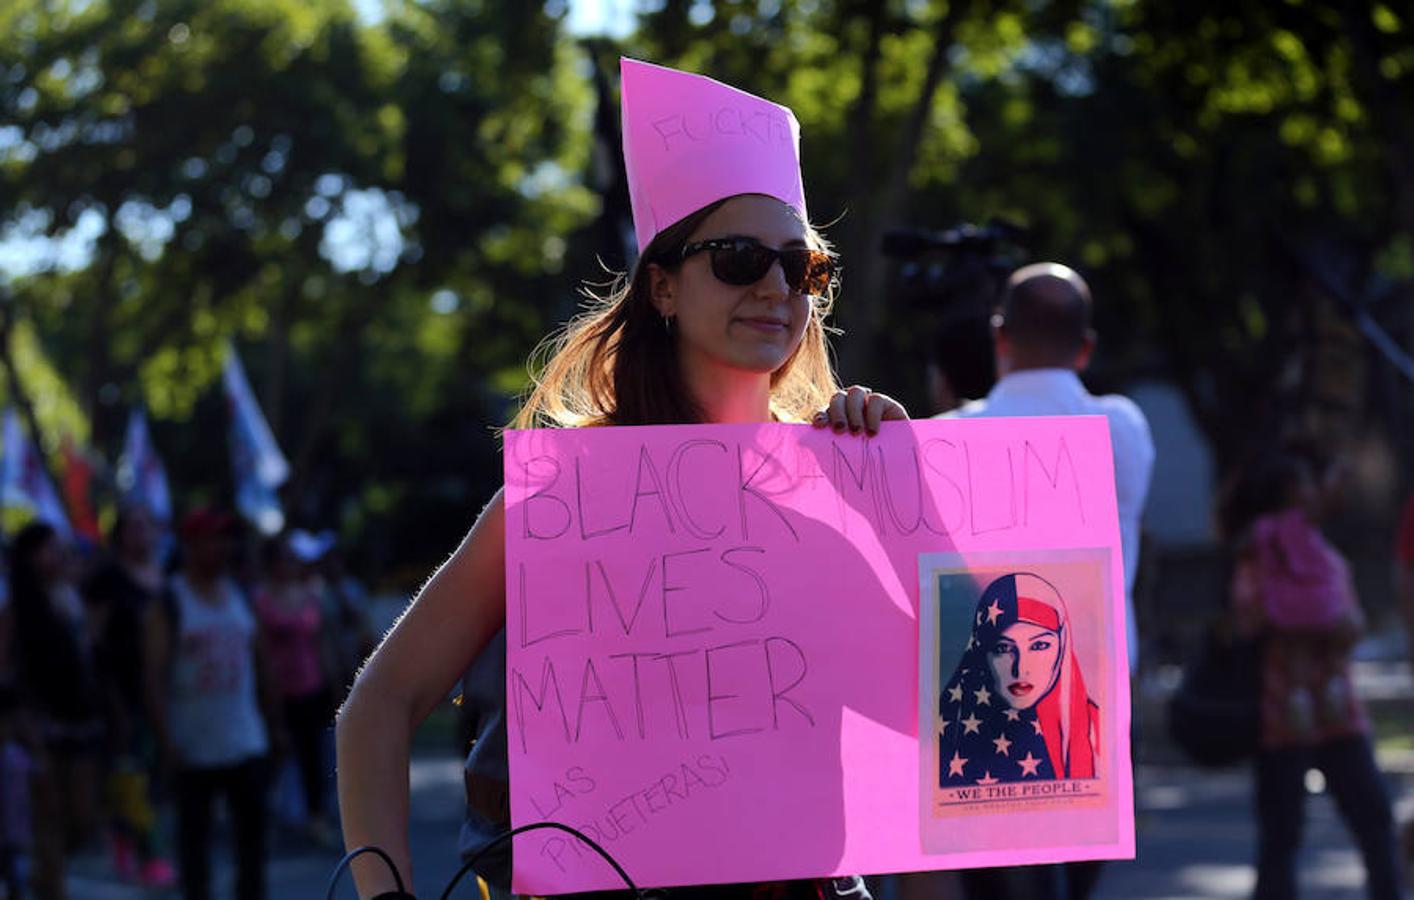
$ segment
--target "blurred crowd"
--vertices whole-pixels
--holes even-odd
[[[350,575],[332,534],[292,531],[262,540],[221,509],[196,508],[169,531],[139,507],[119,511],[101,548],[70,546],[50,525],[34,520],[9,538],[4,559],[8,574],[0,607],[0,882],[7,897],[65,898],[65,860],[75,853],[106,854],[117,878],[151,887],[180,887],[187,898],[208,897],[216,801],[223,797],[237,864],[239,898],[263,897],[266,842],[271,831],[321,847],[334,847],[332,714],[374,641],[365,589]]]

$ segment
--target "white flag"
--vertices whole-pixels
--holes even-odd
[[[263,484],[272,489],[277,488],[287,480],[290,471],[288,463],[280,450],[256,401],[234,346],[228,343],[223,375],[224,384],[234,423],[242,431],[241,440],[252,448],[254,455],[254,472]]]
[[[7,409],[3,418],[3,457],[0,461],[0,505],[30,510],[40,520],[50,525],[64,541],[72,541],[73,534],[63,503],[47,473],[37,449],[24,433],[17,415],[13,409]]]
[[[159,522],[170,522],[172,517],[170,491],[164,467],[152,443],[145,414],[140,408],[134,408],[130,413],[124,445],[117,472],[117,482],[125,501],[144,507]]]
[[[227,343],[223,379],[230,417],[230,439],[237,509],[264,534],[275,534],[283,528],[284,518],[275,490],[289,477],[289,465],[280,450],[256,401],[234,347]]]

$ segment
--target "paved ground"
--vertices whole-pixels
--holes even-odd
[[[1099,896],[1105,900],[1167,900],[1171,898],[1236,898],[1248,896],[1252,886],[1255,833],[1249,809],[1250,785],[1246,770],[1214,772],[1152,761],[1136,769],[1138,859],[1109,865],[1101,881]],[[411,772],[413,820],[411,826],[417,880],[424,900],[440,897],[444,883],[457,869],[455,850],[462,795],[460,760],[449,754],[422,753],[415,761]],[[1363,869],[1328,796],[1316,792],[1309,797],[1302,875],[1302,900],[1341,900],[1362,897]],[[270,900],[317,900],[324,897],[327,881],[338,854],[318,851],[299,841],[277,838],[269,870]],[[148,892],[113,881],[103,858],[93,856],[76,859],[70,869],[70,893],[73,900],[139,900],[175,896],[175,892]],[[1393,750],[1382,755],[1381,764],[1390,777],[1400,820],[1414,819],[1414,752]],[[1376,668],[1362,677],[1361,693],[1373,702],[1414,703],[1408,668]],[[231,869],[228,856],[219,854],[216,898],[230,897]],[[353,898],[352,886],[346,878],[336,897]],[[1143,758],[1164,760],[1166,753],[1141,748]],[[475,897],[475,889],[464,883],[456,896]]]
[[[412,802],[411,842],[420,896],[435,900],[460,864],[456,857],[457,829],[461,817],[461,760],[449,755],[425,755],[414,762],[411,774]],[[322,900],[331,874],[340,853],[312,848],[304,840],[277,834],[272,841],[272,857],[268,870],[269,900]],[[151,891],[115,882],[104,858],[94,855],[74,860],[68,881],[71,900],[151,900],[177,897],[177,891]],[[225,846],[216,850],[214,900],[232,897],[232,866]],[[345,875],[335,896],[339,898],[355,897],[351,880]],[[475,897],[474,887],[470,892],[457,891],[458,897]]]
[[[1137,860],[1112,864],[1102,877],[1100,895],[1104,898],[1235,898],[1249,896],[1254,882],[1255,828],[1249,810],[1250,782],[1246,772],[1207,773],[1186,768],[1141,767],[1137,774],[1139,817],[1137,821],[1138,851]],[[1308,796],[1307,823],[1301,873],[1302,898],[1325,900],[1363,897],[1363,867],[1328,795]],[[1414,778],[1397,774],[1391,779],[1403,819],[1414,813]]]
[[[1143,766],[1137,772],[1139,852],[1136,861],[1113,863],[1105,872],[1098,895],[1106,900],[1145,898],[1239,898],[1251,892],[1254,831],[1248,811],[1249,784],[1245,772],[1210,773],[1183,767]],[[413,843],[418,883],[424,898],[440,896],[442,886],[455,870],[456,827],[460,814],[460,771],[458,759],[449,756],[420,758],[413,766]],[[1312,900],[1339,900],[1362,897],[1363,874],[1359,859],[1327,796],[1311,796],[1302,873],[1303,897]],[[269,871],[272,900],[313,900],[322,897],[336,854],[319,852],[287,842],[276,850]],[[102,859],[91,857],[76,861],[69,883],[73,900],[137,900],[164,895],[113,883]],[[1395,776],[1403,817],[1414,815],[1414,776]],[[231,873],[228,861],[218,867],[218,881],[229,884]],[[336,896],[353,897],[352,887],[346,882]],[[458,896],[474,897],[474,890],[458,891]],[[216,894],[229,896],[228,886]]]

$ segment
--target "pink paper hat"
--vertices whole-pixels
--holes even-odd
[[[702,76],[624,58],[620,60],[624,156],[637,241],[640,253],[660,231],[715,201],[738,194],[755,193],[777,198],[805,216],[806,210],[799,160],[799,124],[790,109]]]

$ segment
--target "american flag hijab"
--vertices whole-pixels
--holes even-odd
[[[1074,656],[1070,622],[1060,593],[1051,583],[1032,573],[1015,573],[998,577],[985,588],[973,614],[969,644],[940,697],[940,784],[942,788],[1064,778],[1091,778],[1095,776],[1095,749],[1099,744],[1098,707],[1088,698],[1082,674]]]

